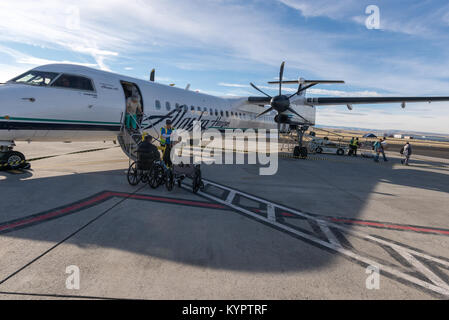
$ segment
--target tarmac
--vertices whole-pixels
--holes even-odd
[[[187,183],[169,192],[162,186],[155,190],[146,185],[130,186],[125,178],[129,162],[119,147],[111,143],[62,144],[18,143],[17,149],[31,159],[31,171],[0,171],[0,299],[282,299],[449,299],[449,159],[413,156],[410,166],[402,166],[395,154],[388,155],[391,161],[376,163],[371,159],[341,157],[334,155],[313,155],[307,160],[293,159],[284,154],[279,160],[279,170],[275,176],[259,176],[259,165],[204,165],[201,170],[207,188],[195,196]],[[73,266],[79,270],[79,289],[73,280]],[[371,270],[380,270],[377,279]]]

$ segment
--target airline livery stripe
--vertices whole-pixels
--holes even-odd
[[[100,131],[119,131],[121,127],[119,124],[115,125],[107,124],[100,124],[78,123],[72,123],[68,122],[64,123],[35,122],[2,121],[0,120],[0,130],[61,130]]]
[[[76,120],[67,120],[51,119],[47,119],[27,118],[23,118],[9,117],[3,116],[5,117],[0,117],[0,119],[6,120],[21,121],[42,122],[46,122],[67,123],[81,123],[92,124],[111,125],[120,125],[120,122],[106,122],[96,121]]]

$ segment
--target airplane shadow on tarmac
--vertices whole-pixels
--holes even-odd
[[[131,199],[127,199],[110,210],[116,202],[104,202],[97,208],[95,204],[89,207],[89,214],[80,211],[49,221],[45,220],[17,230],[0,230],[0,238],[4,237],[57,243],[82,227],[101,214],[100,218],[65,241],[65,243],[85,248],[111,248],[190,265],[227,270],[279,273],[312,270],[326,267],[331,263],[334,255],[326,253],[283,232],[227,209],[215,209],[179,204]],[[373,190],[379,182],[395,185],[449,193],[448,175],[431,171],[417,170],[412,166],[396,169],[392,166],[399,163],[397,159],[384,163],[376,164],[369,160],[327,157],[331,160],[306,161],[290,159],[281,160],[278,173],[274,176],[258,176],[258,167],[246,165],[234,167],[224,166],[204,167],[203,175],[211,180],[305,212],[358,219],[368,197],[373,193],[393,199],[399,196],[393,191]],[[90,197],[106,190],[142,194],[207,202],[207,200],[176,187],[170,194],[164,187],[154,190],[147,187],[140,190],[127,184],[124,170],[115,170],[31,179],[32,171],[20,176],[0,171],[0,184],[3,206],[0,225],[71,204]],[[8,263],[8,258],[2,257],[0,264]]]

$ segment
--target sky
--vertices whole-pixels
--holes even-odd
[[[346,80],[345,85],[322,85],[308,91],[308,96],[392,96],[449,95],[449,3],[445,0],[255,0],[238,1],[234,0],[162,0],[156,1],[142,0],[72,1],[58,0],[22,1],[2,0],[0,4],[0,83],[39,65],[50,63],[75,63],[148,80],[151,68],[156,68],[156,81],[181,87],[191,84],[191,89],[218,96],[249,96],[260,95],[248,85],[251,81],[273,95],[277,90],[266,83],[277,78],[282,60],[286,62],[285,77],[290,79],[311,78]],[[317,107],[317,124],[322,125],[429,132],[449,134],[449,103],[409,104],[404,111],[398,104],[354,106],[352,113],[344,106]],[[373,20],[377,13],[369,9],[373,5],[378,7],[378,20]],[[374,27],[367,28],[367,20],[380,23]],[[294,92],[295,86],[286,86],[285,92]]]

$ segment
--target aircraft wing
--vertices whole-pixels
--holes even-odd
[[[410,103],[421,102],[436,102],[449,101],[449,97],[319,97],[315,98],[306,98],[305,104],[317,106],[324,105],[341,105],[364,104],[379,104],[396,103],[400,103],[404,104],[410,102]]]

